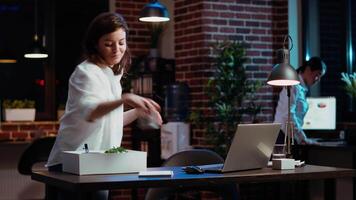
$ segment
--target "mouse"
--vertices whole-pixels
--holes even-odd
[[[188,174],[200,174],[204,173],[204,170],[201,168],[197,166],[186,166],[188,167],[184,167],[183,170]]]

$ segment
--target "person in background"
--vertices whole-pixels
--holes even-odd
[[[60,121],[60,125],[57,137],[46,165],[50,171],[62,171],[62,164],[61,151],[68,151],[83,150],[84,144],[88,145],[89,150],[106,150],[111,148],[120,146],[123,135],[123,127],[140,117],[153,117],[158,126],[162,124],[159,105],[151,99],[142,97],[131,93],[122,94],[122,88],[120,82],[121,77],[129,68],[131,58],[127,44],[128,27],[124,19],[121,15],[116,13],[107,12],[98,15],[91,23],[88,28],[84,41],[84,50],[85,60],[76,67],[69,80],[69,84],[68,97],[64,114]],[[100,195],[100,199],[107,199],[107,190],[104,195]],[[124,105],[134,108],[124,112]]]
[[[291,116],[291,120],[294,126],[294,140],[299,144],[318,144],[318,142],[306,136],[302,128],[304,118],[308,110],[308,104],[306,99],[309,88],[319,81],[326,72],[326,66],[324,62],[318,57],[312,57],[296,70],[299,76],[300,84],[291,87],[291,94],[290,98],[291,102],[290,112]],[[274,122],[282,124],[281,131],[278,137],[277,142],[279,144],[283,144],[284,142],[285,125],[288,119],[288,104],[287,89],[284,87],[280,93],[278,102],[274,118]]]

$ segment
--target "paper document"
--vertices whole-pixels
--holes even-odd
[[[173,176],[173,171],[168,170],[164,170],[162,171],[140,171],[138,175],[140,177],[145,177],[160,176],[169,176],[169,177]]]

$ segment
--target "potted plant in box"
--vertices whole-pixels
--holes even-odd
[[[35,101],[31,100],[23,99],[25,100],[4,100],[3,102],[3,106],[5,113],[5,121],[34,121],[35,119],[35,112],[36,114],[35,105]]]

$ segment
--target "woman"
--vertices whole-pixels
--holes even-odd
[[[309,61],[305,62],[302,66],[297,69],[298,74],[300,82],[300,84],[292,87],[291,90],[291,94],[290,98],[291,102],[290,112],[291,116],[291,120],[294,126],[294,137],[295,141],[299,144],[318,144],[316,141],[311,139],[306,136],[302,128],[305,115],[308,110],[308,104],[306,100],[306,96],[308,91],[310,87],[319,81],[322,76],[326,73],[326,66],[324,62],[318,57],[312,57]],[[286,124],[288,117],[288,102],[287,91],[285,87],[279,94],[279,99],[275,115],[274,122]],[[280,134],[276,142],[280,144],[284,143],[285,126],[282,126],[282,130],[283,134]]]
[[[95,18],[89,26],[84,42],[84,51],[86,60],[79,64],[71,76],[69,82],[68,100],[67,100],[65,113],[61,119],[58,134],[53,148],[50,154],[47,166],[50,170],[61,170],[62,165],[61,152],[67,150],[81,150],[86,143],[90,150],[104,150],[121,145],[123,130],[123,126],[127,125],[139,117],[154,116],[156,123],[161,125],[162,121],[159,111],[160,107],[157,103],[150,99],[141,97],[133,94],[122,94],[122,89],[120,84],[120,80],[124,72],[128,70],[130,59],[127,44],[128,27],[122,16],[116,13],[102,13]],[[123,113],[124,104],[135,108]]]

